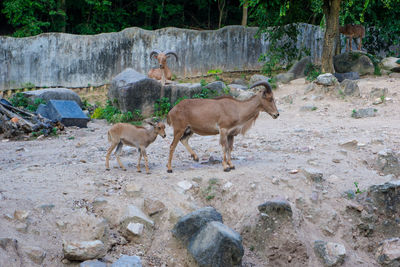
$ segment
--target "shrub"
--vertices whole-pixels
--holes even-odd
[[[112,105],[111,101],[107,101],[106,106],[104,107],[100,106],[95,109],[91,117],[93,119],[106,119],[108,123],[130,122],[135,122],[140,121],[144,118],[141,114],[140,110],[136,110],[132,113],[131,111],[126,112],[122,112],[117,108]]]

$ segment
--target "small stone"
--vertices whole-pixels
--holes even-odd
[[[20,223],[16,223],[15,228],[16,226],[16,230],[22,233],[27,233],[28,225],[26,223],[18,222]]]
[[[377,262],[385,266],[399,266],[400,264],[400,239],[398,238],[390,238],[392,239],[387,239],[383,241],[380,243],[375,255]]]
[[[42,249],[38,247],[24,247],[23,249],[24,251],[32,261],[39,265],[41,265],[43,261],[46,256],[46,252]]]
[[[144,201],[144,211],[150,216],[152,216],[158,213],[160,213],[165,209],[165,205],[160,200],[149,198],[145,198]]]
[[[294,170],[290,170],[289,173],[292,174],[296,174],[300,171],[296,169],[292,169]]]
[[[273,178],[272,180],[272,184],[277,185],[279,184],[279,179],[277,178]]]
[[[127,184],[125,187],[125,193],[130,197],[140,197],[142,193],[142,189],[140,188],[135,184],[131,183],[132,184]]]
[[[304,168],[306,169],[302,169],[302,173],[304,174],[306,178],[314,182],[316,182],[318,183],[323,181],[323,173],[318,170],[310,168]]]
[[[341,244],[318,240],[314,242],[314,250],[316,254],[322,261],[325,267],[326,266],[337,266],[343,264],[346,255],[346,251],[345,247]]]
[[[63,241],[63,249],[64,257],[69,260],[77,260],[81,261],[100,258],[106,255],[106,248],[102,241],[98,240],[91,241],[75,241],[69,242]]]
[[[4,214],[3,216],[6,220],[10,221],[14,220],[14,216],[11,214]]]
[[[358,143],[358,141],[356,140],[352,140],[350,141],[343,141],[339,143],[339,147],[340,146],[347,149],[352,149],[357,147]]]
[[[88,260],[80,263],[79,267],[107,267],[106,263],[100,261],[96,259],[97,260]]]
[[[118,260],[111,265],[111,267],[142,267],[141,261],[139,257],[137,256],[132,256],[122,255]]]
[[[124,229],[130,222],[142,223],[146,225],[151,228],[154,226],[154,222],[150,219],[140,209],[135,206],[131,205],[128,205],[126,209],[123,216],[121,217],[120,222],[120,223]]]
[[[177,184],[180,189],[184,191],[182,192],[185,192],[189,190],[193,187],[193,184],[191,182],[187,181],[183,180],[185,181],[178,182],[178,184]]]
[[[129,223],[127,227],[128,232],[133,234],[134,235],[138,236],[142,235],[144,227],[144,225],[140,223]]]
[[[383,103],[383,99],[381,98],[377,98],[373,101],[373,105],[378,105]]]
[[[94,199],[92,203],[94,207],[103,206],[101,205],[107,204],[107,200],[105,198],[101,197],[98,197]]]
[[[28,217],[30,213],[28,212],[30,211],[20,210],[16,210],[14,213],[14,218],[19,221],[24,222]]]
[[[231,182],[228,182],[223,185],[222,189],[225,191],[229,190],[233,185]]]
[[[53,204],[44,204],[40,206],[40,210],[41,209],[45,212],[49,212],[56,206]]]
[[[336,163],[340,163],[342,161],[339,159],[332,159],[332,162]]]

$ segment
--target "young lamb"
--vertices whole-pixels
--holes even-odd
[[[146,171],[149,175],[148,160],[145,148],[156,140],[157,134],[164,138],[166,137],[165,130],[165,124],[161,122],[156,123],[158,124],[148,123],[152,126],[149,130],[141,126],[135,126],[130,124],[124,123],[119,123],[114,125],[108,132],[108,140],[111,144],[111,145],[107,152],[106,159],[106,170],[110,170],[109,165],[109,159],[110,155],[116,146],[115,155],[120,167],[125,171],[127,170],[123,165],[119,158],[123,145],[126,145],[138,148],[140,153],[138,162],[137,167],[137,171],[141,172],[140,166],[140,162],[143,155],[145,161],[145,165]]]

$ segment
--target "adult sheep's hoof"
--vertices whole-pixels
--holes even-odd
[[[227,167],[229,168],[225,168],[224,171],[225,172],[230,172],[231,168]]]
[[[172,170],[167,170],[167,173],[172,173]]]
[[[230,169],[230,170],[234,170],[235,168],[235,166],[231,166]]]
[[[106,168],[106,171],[110,171],[110,168]]]

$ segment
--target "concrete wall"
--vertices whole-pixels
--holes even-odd
[[[151,67],[156,66],[156,62],[149,59],[149,55],[152,49],[166,50],[170,49],[176,51],[180,59],[179,64],[175,63],[173,57],[169,60],[169,64],[174,74],[180,77],[184,77],[201,75],[212,69],[220,69],[227,71],[260,69],[262,65],[258,60],[259,56],[267,51],[269,46],[264,37],[255,38],[258,28],[237,26],[229,26],[213,31],[201,31],[172,28],[149,31],[138,28],[128,28],[120,32],[94,35],[76,35],[60,33],[48,33],[26,38],[16,38],[0,36],[0,90],[22,88],[28,83],[40,87],[52,87],[59,86],[71,88],[76,87],[99,86],[110,82],[112,78],[126,68],[130,67],[146,75]],[[314,60],[318,60],[322,52],[323,33],[319,27],[306,24],[299,24],[300,34],[298,38],[298,47],[303,46],[310,50]]]

